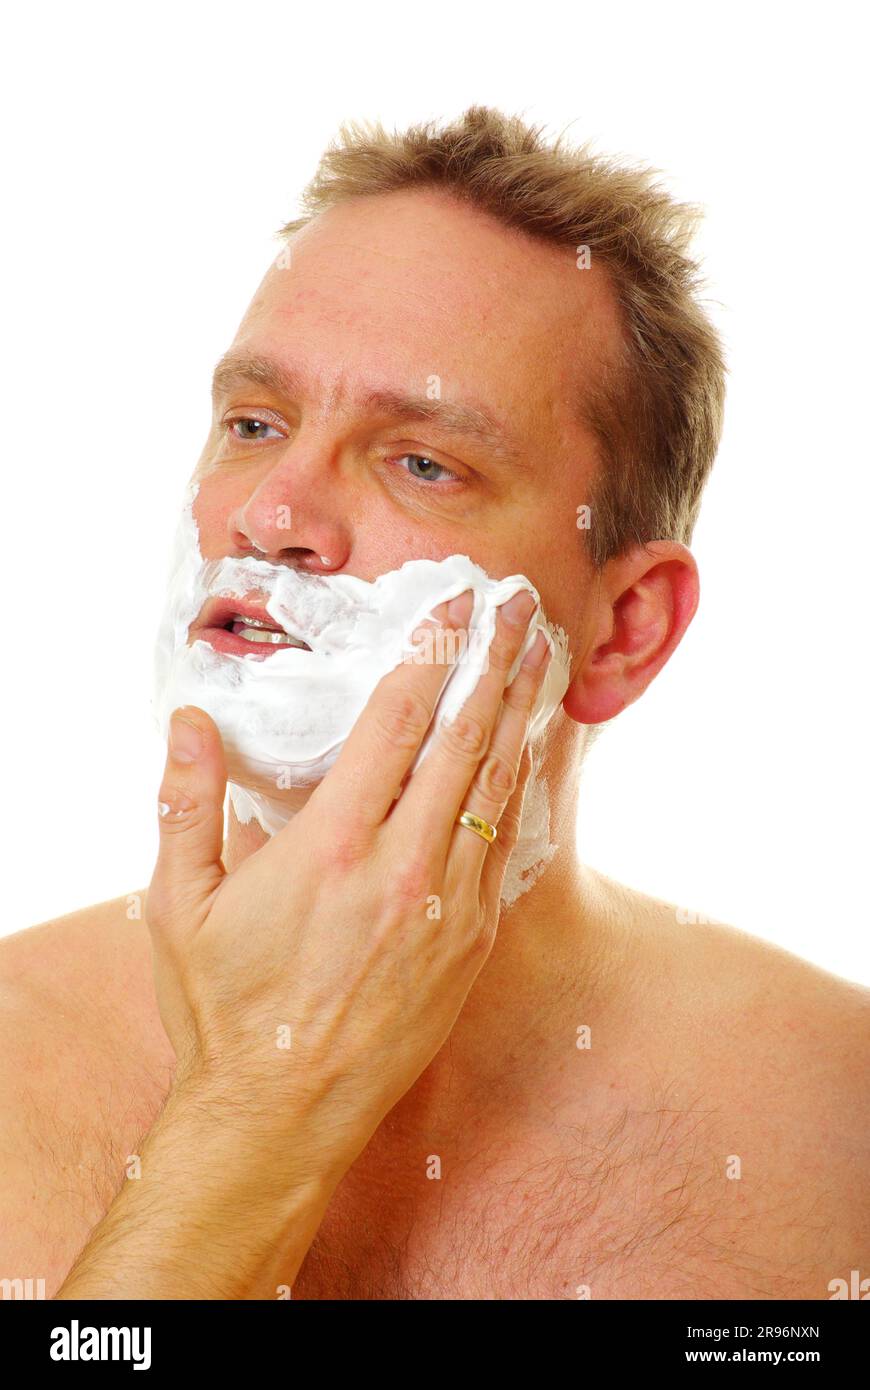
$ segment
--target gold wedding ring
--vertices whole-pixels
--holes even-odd
[[[464,810],[457,818],[457,823],[473,831],[490,844],[497,838],[497,828],[484,819]]]

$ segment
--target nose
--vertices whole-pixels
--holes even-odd
[[[351,545],[350,529],[339,514],[340,499],[334,497],[335,481],[319,477],[316,488],[313,478],[305,479],[297,469],[291,482],[286,471],[276,468],[229,518],[230,541],[234,549],[313,573],[325,573],[342,569],[350,557]]]

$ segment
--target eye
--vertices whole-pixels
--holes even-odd
[[[439,481],[443,479],[457,479],[458,475],[428,457],[415,454],[406,454],[395,460],[401,465],[406,459],[410,463],[406,470],[411,476],[424,481]]]
[[[256,442],[267,437],[261,433],[248,432],[247,427],[252,426],[253,430],[260,431],[271,429],[277,437],[282,437],[280,431],[267,421],[254,417],[240,417],[223,422],[224,426],[235,438],[245,442]],[[241,433],[237,432],[238,427],[243,427]]]

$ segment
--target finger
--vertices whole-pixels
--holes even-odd
[[[544,632],[539,631],[514,680],[505,690],[501,708],[486,756],[481,760],[461,807],[497,827],[497,840],[489,844],[477,833],[457,824],[453,831],[448,858],[460,873],[479,874],[494,845],[504,837],[503,815],[514,791],[532,713],[551,658],[551,651]]]
[[[159,835],[158,859],[147,895],[147,916],[150,924],[166,929],[182,917],[191,921],[226,873],[221,860],[224,824],[223,807],[226,784],[226,767],[221,737],[215,724],[204,711],[194,706],[182,706],[172,714],[166,764],[158,797]]]
[[[486,755],[501,706],[507,678],[527,635],[535,601],[527,591],[521,591],[498,609],[494,634],[487,653],[487,668],[453,720],[442,724],[430,750],[411,778],[392,819],[397,834],[423,836],[443,863],[450,845],[455,820],[481,761]],[[503,800],[507,800],[513,781],[511,777],[511,786],[506,788]]]
[[[522,818],[531,779],[534,774],[534,757],[531,749],[527,744],[523,750],[515,789],[500,818],[497,839],[489,846],[484,859],[480,875],[479,898],[483,907],[498,906],[508,862],[517,844]]]
[[[417,629],[414,655],[382,678],[350,733],[334,765],[310,799],[326,815],[333,815],[347,832],[369,834],[385,820],[428,730],[439,698],[461,646],[457,636],[468,624],[472,609],[472,594],[469,590],[435,609],[432,617]],[[355,820],[352,827],[347,824],[351,811]]]

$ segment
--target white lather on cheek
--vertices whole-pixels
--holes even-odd
[[[472,589],[473,603],[467,646],[446,678],[433,723],[413,766],[427,755],[433,735],[445,720],[454,718],[485,668],[499,605],[524,588],[539,602],[537,590],[522,574],[495,581],[465,555],[453,555],[442,561],[413,560],[369,583],[350,575],[313,575],[250,556],[204,561],[192,508],[199,485],[190,486],[177,532],[166,603],[155,650],[154,713],[164,739],[173,709],[189,703],[209,712],[220,731],[226,755],[230,796],[240,822],[255,818],[268,834],[275,834],[290,819],[293,788],[312,787],[325,776],[380,678],[405,660],[419,660],[419,650],[410,646],[411,635],[439,604]],[[265,658],[218,653],[204,640],[187,644],[190,625],[198,617],[207,598],[222,594],[240,598],[256,590],[264,595],[266,611],[285,632],[305,642],[312,649],[278,646]],[[541,628],[554,652],[531,720],[531,738],[537,737],[561,702],[569,681],[567,640],[562,630],[548,623],[539,606],[511,676]]]

